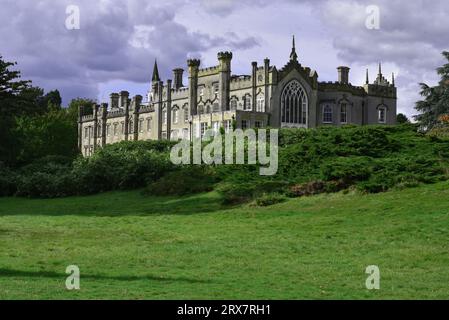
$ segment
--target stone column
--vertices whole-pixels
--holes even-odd
[[[187,62],[189,70],[189,105],[190,113],[192,116],[197,114],[197,104],[198,98],[197,100],[198,91],[197,93],[198,87],[198,75],[200,63],[200,59],[189,59]]]
[[[134,129],[134,141],[137,141],[139,137],[139,116],[140,106],[142,102],[143,97],[139,95],[138,95],[134,97],[132,103],[134,107],[133,115]]]
[[[254,116],[256,112],[257,100],[257,62],[252,62],[252,112]]]
[[[83,127],[82,127],[84,112],[84,106],[79,106],[78,113],[78,148],[80,152],[84,151],[82,150],[83,144],[82,145],[83,137]]]
[[[93,149],[95,152],[97,148],[98,130],[98,117],[99,105],[97,104],[95,104],[93,110]]]
[[[106,144],[106,138],[107,118],[108,110],[107,112],[108,105],[107,103],[103,103],[101,106],[102,128],[101,126],[101,145],[103,148]]]
[[[219,78],[219,85],[220,105],[221,111],[225,111],[229,108],[230,92],[231,65],[232,58],[233,56],[231,52],[219,52],[218,55],[220,75]]]
[[[264,70],[265,72],[264,79],[265,77],[264,82],[265,88],[264,86],[265,102],[265,112],[270,112],[270,108],[269,99],[270,99],[269,92],[269,75],[270,61],[267,57],[264,61]]]
[[[158,136],[158,140],[161,140],[162,138],[162,130],[163,126],[162,117],[163,97],[163,82],[161,81],[159,81],[157,86],[158,94],[157,112]]]
[[[167,107],[166,105],[167,119],[166,127],[167,135],[167,140],[170,140],[171,138],[171,125],[172,121],[171,117],[172,111],[172,100],[171,96],[172,86],[172,80],[168,79],[167,82]]]
[[[130,105],[129,98],[126,102],[125,107],[125,114],[124,131],[124,137],[125,141],[128,141],[129,139],[129,125],[130,109]]]

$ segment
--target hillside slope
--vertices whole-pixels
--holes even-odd
[[[356,298],[375,299],[448,298],[448,282],[449,182],[372,195],[336,194],[295,199],[267,208],[247,206],[222,208],[216,193],[180,198],[147,198],[136,192],[114,192],[93,196],[46,200],[32,200],[16,198],[0,198],[0,299],[57,299],[103,298],[120,299],[343,299]],[[65,290],[66,266],[79,265],[81,272],[81,290],[76,292]],[[369,292],[365,287],[367,265],[378,265],[381,272],[381,290]]]

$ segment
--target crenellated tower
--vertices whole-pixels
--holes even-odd
[[[231,64],[233,55],[232,52],[218,52],[219,70],[219,93],[220,97],[219,98],[221,111],[229,110],[230,87],[231,73]]]

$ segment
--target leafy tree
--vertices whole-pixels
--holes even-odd
[[[407,117],[407,116],[401,113],[397,115],[397,123],[400,124],[410,123],[410,121]]]
[[[449,63],[448,63],[437,69],[437,73],[441,76],[441,79],[437,86],[432,87],[424,83],[421,83],[421,94],[424,98],[424,100],[418,101],[415,108],[421,114],[414,116],[421,126],[427,129],[432,129],[438,122],[439,117],[445,114],[449,114]],[[449,52],[444,50],[443,55],[449,62]]]
[[[72,99],[68,107],[69,112],[73,119],[77,120],[80,105],[84,107],[84,114],[92,114],[93,112],[93,106],[95,105],[95,101],[91,99],[83,98],[75,98],[77,99]]]
[[[72,117],[68,109],[52,109],[46,113],[36,116],[24,116],[17,118],[17,122],[14,133],[18,140],[20,147],[19,153],[17,156],[17,162],[20,164],[25,164],[37,159],[50,155],[59,156],[74,157],[77,153],[77,126]]]

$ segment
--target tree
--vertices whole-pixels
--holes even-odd
[[[410,122],[406,115],[405,115],[401,113],[397,115],[397,123],[400,124],[410,123]]]
[[[421,89],[420,93],[424,98],[424,100],[418,101],[415,108],[421,114],[414,116],[414,117],[422,127],[428,130],[432,129],[434,126],[438,124],[440,116],[447,114],[449,114],[449,63],[448,63],[437,69],[437,73],[442,77],[437,86],[432,87],[424,83],[420,83]],[[449,52],[445,50],[442,54],[449,61]]]
[[[77,138],[78,134],[77,125],[68,109],[57,109],[55,108],[41,115],[33,116],[26,116],[18,117],[14,131],[20,147],[16,160],[19,165],[26,164],[38,159],[51,155],[68,157],[72,158],[77,155],[78,151]]]

